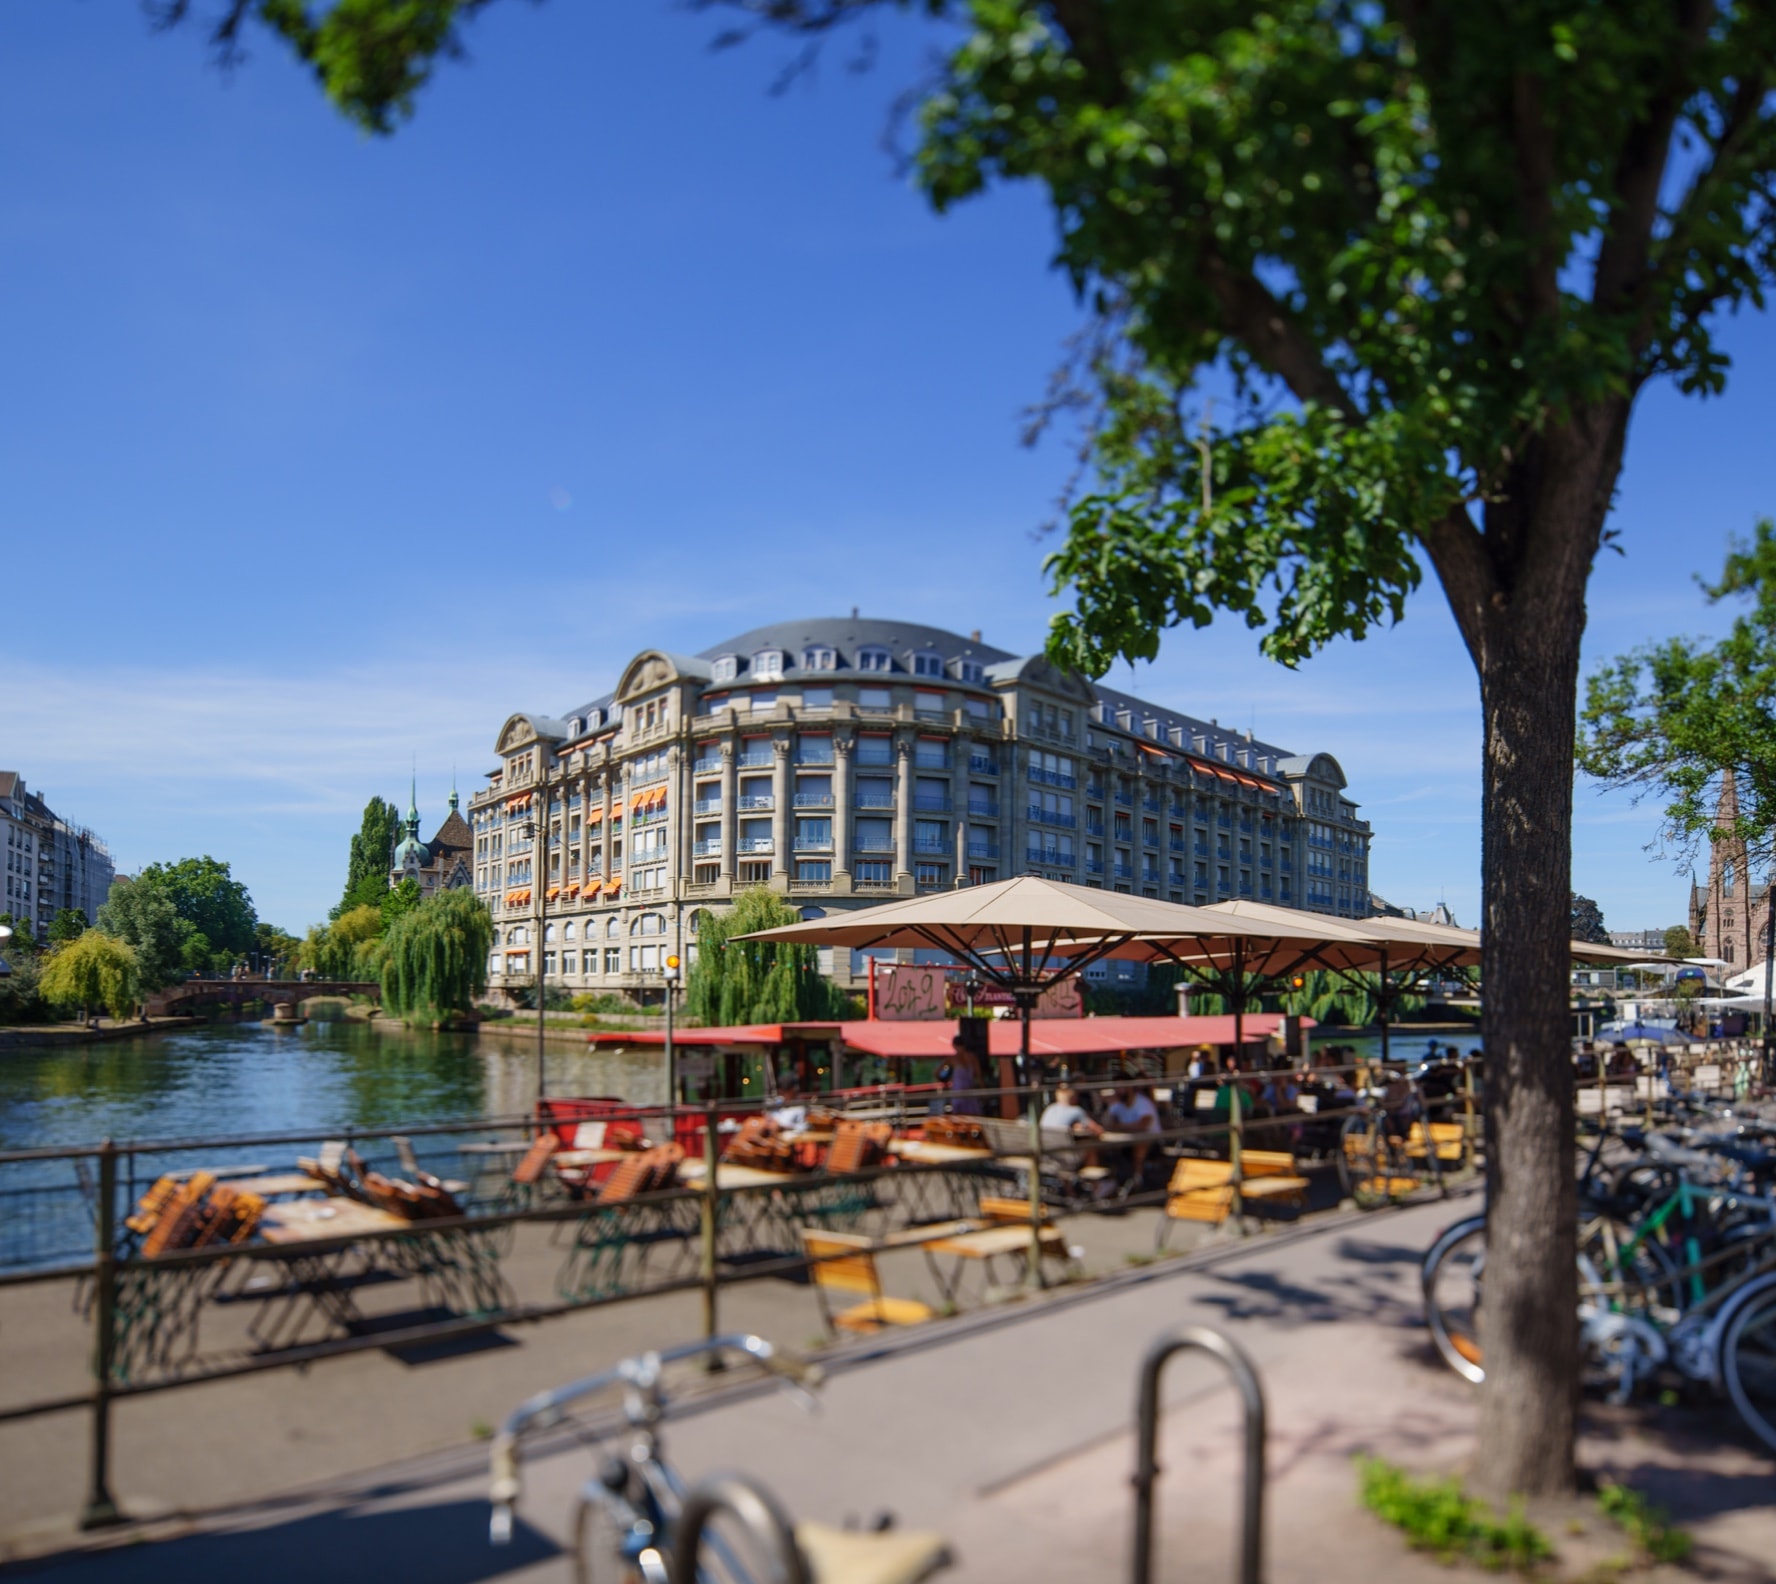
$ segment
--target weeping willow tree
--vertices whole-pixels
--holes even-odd
[[[42,971],[38,989],[43,998],[56,1005],[79,1008],[83,1020],[94,1006],[104,1006],[116,1019],[128,1015],[138,994],[139,974],[136,953],[125,941],[91,928],[76,939],[61,946],[50,955]]]
[[[475,997],[485,989],[488,956],[493,938],[492,920],[483,904],[466,888],[436,892],[397,919],[375,945],[381,950],[380,977],[385,1010],[408,1021],[437,1023],[470,1010]]]
[[[769,889],[758,887],[743,891],[726,914],[703,913],[698,934],[698,954],[686,981],[686,1020],[690,1025],[715,1026],[837,1018],[847,1011],[846,997],[819,971],[817,950],[813,947],[735,939],[743,934],[799,922],[799,913]]]
[[[1353,977],[1322,971],[1314,971],[1301,976],[1300,988],[1291,987],[1282,998],[1283,1009],[1291,1014],[1312,1016],[1316,1022],[1337,1024],[1349,1027],[1366,1027],[1380,1021],[1377,975],[1364,974]],[[1421,995],[1401,994],[1394,1001],[1389,1015],[1394,1020],[1423,1008],[1426,999]]]

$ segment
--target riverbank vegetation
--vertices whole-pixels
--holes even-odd
[[[818,951],[812,947],[767,941],[740,940],[738,936],[799,922],[799,912],[765,886],[743,890],[727,913],[702,912],[698,929],[697,954],[686,979],[685,1016],[686,1025],[729,1026],[751,1023],[835,1019],[852,1015],[854,1001],[819,971]]]
[[[471,1013],[475,998],[485,990],[488,957],[492,942],[492,922],[486,907],[467,889],[454,889],[434,893],[398,916],[382,939],[381,984],[385,1011],[408,1021],[436,1026]]]

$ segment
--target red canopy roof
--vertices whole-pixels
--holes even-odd
[[[823,1041],[837,1037],[854,1050],[886,1058],[942,1058],[950,1055],[955,1020],[909,1021],[853,1020],[674,1030],[674,1044],[681,1047],[776,1046],[792,1039]],[[1038,1019],[1031,1024],[1031,1050],[1035,1055],[1071,1057],[1131,1050],[1160,1050],[1199,1045],[1233,1045],[1236,1019],[1229,1015],[1185,1017],[1105,1017]],[[663,1031],[594,1032],[587,1037],[591,1046],[658,1046],[664,1043]],[[1016,1019],[996,1019],[989,1024],[989,1048],[993,1055],[1015,1055],[1020,1049],[1020,1025]],[[1244,1019],[1247,1043],[1261,1042],[1280,1029],[1281,1014],[1249,1012]],[[1302,1017],[1303,1028],[1315,1027],[1314,1019]]]

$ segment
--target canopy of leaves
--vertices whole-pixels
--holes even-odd
[[[828,1019],[843,1015],[849,1000],[818,970],[818,951],[810,946],[738,940],[737,936],[799,922],[799,912],[766,887],[743,890],[726,913],[704,910],[699,921],[697,957],[686,980],[685,1020],[695,1026],[731,1026],[749,1023]]]
[[[1610,943],[1601,908],[1594,900],[1575,893],[1571,897],[1571,936],[1573,940],[1606,945]]]
[[[362,904],[343,913],[329,925],[312,927],[297,953],[300,966],[313,972],[317,977],[332,980],[367,980],[380,978],[379,939],[384,929],[381,908],[372,904]]]
[[[208,952],[229,957],[252,951],[255,941],[256,913],[245,885],[233,879],[228,864],[207,856],[185,859],[172,864],[150,864],[135,881],[164,895],[176,914],[202,936]],[[208,966],[208,962],[189,966]]]
[[[261,922],[255,928],[255,952],[264,958],[267,970],[278,964],[286,970],[295,965],[302,942],[277,926]]]
[[[1602,666],[1587,682],[1577,753],[1579,768],[1606,785],[1662,797],[1669,836],[1679,851],[1690,854],[1704,841],[1741,841],[1767,857],[1776,823],[1776,524],[1759,521],[1751,543],[1734,543],[1718,583],[1702,585],[1710,604],[1730,598],[1750,601],[1723,638],[1713,642],[1675,638],[1643,647]],[[1738,810],[1722,826],[1718,821],[1722,782],[1732,775]]]
[[[179,976],[183,968],[183,951],[191,927],[179,918],[163,890],[126,877],[115,880],[98,915],[97,928],[129,945],[135,953],[141,990],[149,992],[162,988]]]
[[[417,881],[410,877],[405,877],[396,886],[388,888],[385,880],[383,892],[377,904],[384,933],[400,918],[418,906],[421,900],[421,890]]]
[[[81,908],[62,908],[56,913],[48,929],[47,938],[51,946],[63,944],[78,939],[88,928],[90,922]]]
[[[1698,948],[1687,926],[1672,926],[1665,931],[1664,939],[1666,955],[1673,959],[1682,959],[1698,955]]]
[[[485,906],[466,888],[437,891],[395,921],[382,941],[381,983],[384,1009],[400,1017],[433,1023],[468,1011],[485,988],[488,958],[493,936],[492,920]]]
[[[1317,970],[1302,975],[1303,983],[1299,990],[1291,985],[1280,998],[1282,1010],[1290,1014],[1311,1016],[1317,1023],[1369,1028],[1380,1020],[1380,1007],[1378,975],[1350,976]],[[1395,993],[1389,1008],[1390,1021],[1423,1008],[1426,999],[1421,995]]]
[[[139,981],[135,954],[125,942],[98,930],[89,930],[78,939],[55,949],[43,967],[39,989],[45,999],[58,1006],[79,1008],[83,1014],[100,1005],[118,1018],[128,1015],[136,999]]]
[[[359,832],[351,837],[347,881],[341,901],[333,910],[334,919],[351,908],[367,904],[378,905],[390,889],[388,883],[393,848],[399,836],[401,821],[395,805],[379,797],[372,797],[365,807]]]

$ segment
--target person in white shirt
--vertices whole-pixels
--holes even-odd
[[[1108,1131],[1142,1135],[1159,1133],[1160,1125],[1157,1109],[1149,1096],[1131,1085],[1125,1085],[1115,1090],[1113,1100],[1106,1109],[1105,1116]],[[1151,1140],[1131,1145],[1129,1165],[1133,1180],[1139,1180],[1152,1147]]]
[[[1041,1113],[1038,1124],[1044,1151],[1053,1153],[1062,1164],[1077,1167],[1082,1153],[1075,1147],[1080,1138],[1097,1138],[1104,1130],[1080,1105],[1077,1091],[1067,1083],[1057,1087],[1054,1100]]]

